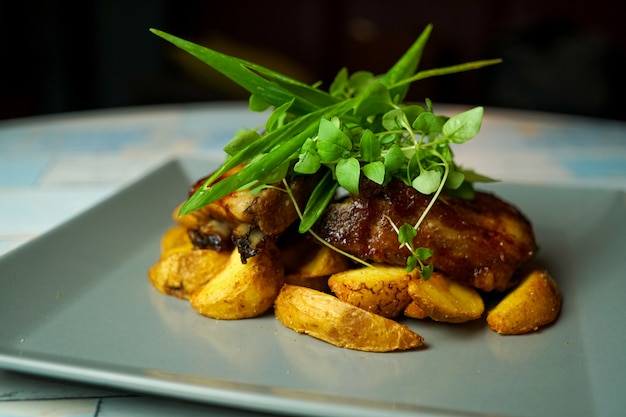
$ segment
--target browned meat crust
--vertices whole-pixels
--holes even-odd
[[[188,232],[194,247],[203,249],[226,250],[231,250],[236,246],[241,254],[243,263],[248,258],[257,254],[259,250],[263,245],[266,238],[277,239],[298,217],[290,197],[285,190],[283,184],[276,184],[272,187],[266,188],[255,194],[247,190],[233,192],[225,197],[191,213],[179,221],[188,227]],[[303,206],[317,182],[317,177],[303,176],[295,176],[288,181],[292,194],[299,205]],[[190,195],[205,181],[200,179],[190,190]]]
[[[426,247],[433,251],[432,257],[427,262],[454,279],[485,291],[504,290],[513,284],[512,279],[516,270],[533,256],[536,246],[531,224],[515,207],[489,193],[478,192],[472,201],[442,195],[422,223],[414,240],[414,247]],[[430,197],[422,194],[398,181],[393,181],[384,188],[368,181],[364,183],[358,196],[351,195],[342,201],[331,204],[316,226],[315,231],[325,240],[335,246],[364,260],[404,266],[408,253],[405,247],[400,251],[397,236],[389,221],[389,217],[398,227],[406,222],[414,225],[430,201]]]

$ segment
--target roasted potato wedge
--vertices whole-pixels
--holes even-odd
[[[416,301],[411,301],[406,307],[403,312],[404,316],[411,318],[418,319],[424,319],[428,317],[428,314],[420,307],[414,302]]]
[[[322,291],[328,291],[328,277],[332,274],[349,268],[349,262],[347,258],[335,251],[327,247],[309,241],[305,239],[299,239],[295,244],[281,250],[282,257],[286,270],[286,275],[285,282],[292,285],[297,285],[315,289]]]
[[[247,263],[243,264],[240,255],[237,250],[233,251],[223,269],[214,277],[192,295],[190,299],[191,306],[200,314],[217,319],[241,319],[255,317],[261,315],[271,308],[278,293],[284,282],[284,271],[279,255],[269,242],[266,247],[256,255],[247,259]]]
[[[349,259],[328,247],[312,242],[306,239],[299,239],[295,245],[291,245],[281,250],[283,261],[288,274],[297,274],[304,278],[320,277],[329,276],[334,273],[346,270],[350,264]]]
[[[404,267],[377,264],[372,266],[346,270],[332,275],[328,280],[328,284],[332,292],[340,299],[370,312],[386,317],[391,318],[399,316],[412,299],[407,290],[410,280],[417,274],[409,274]]]
[[[210,280],[222,270],[230,255],[229,253],[218,252],[211,250],[193,250],[189,251],[172,252],[164,257],[151,267],[148,272],[148,277],[153,286],[162,293],[175,296],[179,298],[187,299],[200,287]]]
[[[451,323],[461,323],[480,318],[484,311],[484,303],[480,294],[473,288],[456,282],[435,271],[427,281],[421,278],[411,280],[408,286],[408,292],[415,303],[431,318],[436,321]]]
[[[306,258],[304,262],[300,264],[296,271],[301,277],[307,278],[329,276],[335,273],[346,270],[350,266],[348,259],[339,253],[325,246],[318,246],[311,256]]]
[[[519,285],[503,298],[487,315],[487,322],[490,328],[498,333],[509,335],[522,334],[538,330],[541,327],[549,324],[556,320],[560,312],[562,301],[561,295],[556,282],[546,270],[533,270],[523,278]]]
[[[303,333],[340,347],[363,351],[382,352],[412,349],[423,345],[423,338],[405,326],[395,321],[369,312],[339,299],[332,295],[308,288],[285,284],[275,301],[274,309],[277,319],[287,327],[299,333]]]
[[[193,250],[193,245],[188,235],[186,226],[176,225],[169,228],[163,235],[161,239],[161,259],[166,258],[169,254],[177,252],[184,252]]]

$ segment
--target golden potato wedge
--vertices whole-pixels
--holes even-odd
[[[408,286],[408,291],[412,299],[429,317],[436,321],[451,323],[461,323],[480,318],[484,311],[484,303],[480,294],[473,288],[456,282],[435,271],[427,281],[420,278],[411,280]]]
[[[549,324],[556,320],[560,312],[562,301],[561,295],[556,282],[546,270],[533,270],[524,277],[518,286],[503,298],[487,315],[487,322],[490,328],[498,333],[509,335],[522,334],[538,330],[541,327]]]
[[[301,277],[315,277],[330,276],[331,274],[346,270],[350,264],[348,258],[333,250],[325,246],[320,245],[312,252],[312,256],[306,258],[304,262],[300,264],[296,271]]]
[[[424,319],[428,317],[428,314],[420,307],[414,302],[416,301],[411,301],[406,307],[403,312],[404,316],[411,318],[418,319]]]
[[[177,252],[184,252],[193,250],[193,245],[188,235],[186,227],[179,225],[175,225],[166,230],[161,239],[161,258],[166,258],[169,254]]]
[[[302,286],[322,291],[328,291],[328,277],[332,274],[349,268],[349,260],[344,256],[329,248],[310,241],[307,239],[299,238],[301,239],[294,239],[294,244],[282,249],[281,252],[286,272],[285,282],[289,284]]]
[[[334,273],[346,270],[350,265],[350,261],[345,256],[330,248],[307,239],[294,239],[295,243],[281,250],[283,261],[288,274],[297,274],[304,278],[329,276]]]
[[[240,255],[237,250],[233,251],[223,269],[213,278],[195,292],[190,299],[191,306],[200,314],[217,319],[240,319],[256,317],[261,315],[271,308],[278,293],[284,282],[284,272],[280,256],[275,250],[271,248],[269,242],[267,246],[256,255],[247,259],[247,263],[243,264]]]
[[[192,250],[188,251],[173,252],[164,257],[151,267],[148,272],[148,277],[153,286],[162,293],[175,296],[179,298],[188,299],[190,295],[220,272],[226,263],[230,255],[229,253],[218,252],[211,250]]]
[[[277,319],[285,326],[299,333],[304,333],[339,347],[362,351],[383,352],[412,349],[423,345],[423,338],[405,326],[392,320],[369,312],[339,299],[332,295],[308,288],[285,284],[275,301],[274,309]]]
[[[379,264],[375,264],[370,267],[364,267],[348,270],[334,274],[328,279],[328,284],[332,292],[340,299],[370,312],[390,318],[399,316],[412,299],[407,290],[410,281],[416,274],[409,274],[404,267]]]
[[[289,274],[285,276],[285,283],[293,285],[301,286],[314,289],[325,292],[329,291],[328,280],[328,276],[314,277],[306,277],[299,274]]]

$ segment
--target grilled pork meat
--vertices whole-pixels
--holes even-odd
[[[489,193],[477,192],[473,200],[466,200],[444,195],[440,196],[420,226],[413,242],[414,247],[425,247],[432,250],[433,255],[427,262],[453,279],[485,291],[497,290],[502,291],[514,284],[514,273],[533,256],[536,246],[531,224],[515,207]],[[359,195],[351,195],[341,201],[331,204],[316,225],[315,230],[322,238],[336,247],[364,260],[389,264],[405,265],[408,252],[406,248],[399,249],[398,237],[389,221],[390,218],[398,227],[405,223],[414,225],[425,209],[431,199],[399,181],[394,180],[384,187],[368,181],[363,184]]]
[[[196,248],[220,250],[231,250],[237,246],[243,262],[258,253],[267,238],[276,240],[298,217],[289,195],[285,192],[283,184],[277,184],[273,187],[264,189],[255,195],[248,190],[234,192],[221,199],[176,220],[188,227],[188,233],[192,242]],[[310,195],[317,182],[317,178],[308,176],[297,176],[287,181],[295,199],[302,207]],[[192,186],[189,192],[190,195],[205,182],[204,178]],[[231,175],[236,171],[231,171],[225,175]]]
[[[515,283],[515,272],[534,256],[536,245],[532,226],[520,211],[491,193],[477,192],[474,199],[466,200],[446,195],[440,196],[418,229],[412,246],[429,248],[434,253],[427,261],[437,270],[460,282],[485,291],[503,291]],[[394,179],[384,187],[367,180],[362,183],[359,195],[350,195],[330,205],[314,227],[318,235],[330,244],[363,260],[388,264],[405,265],[408,249],[399,247],[398,237],[389,220],[399,227],[404,223],[415,224],[430,202],[431,196],[426,196]],[[297,214],[288,195],[279,183],[275,188],[267,188],[257,194],[246,191],[235,192],[177,220],[188,227],[189,235],[195,247],[219,250],[231,250],[237,246],[243,262],[257,254],[267,239],[277,240],[297,219]],[[289,184],[295,198],[302,207],[319,179],[311,176],[294,176]],[[201,180],[191,188],[190,194],[205,181]]]

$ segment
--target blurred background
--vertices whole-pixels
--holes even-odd
[[[148,31],[150,26],[242,58],[249,59],[309,83],[320,81],[327,87],[340,67],[383,73],[416,38],[428,22],[435,25],[420,68],[424,69],[489,58],[503,58],[503,64],[478,71],[421,81],[413,87],[409,98],[419,100],[427,97],[438,103],[476,104],[574,114],[626,120],[626,32],[624,28],[626,2],[622,0],[473,0],[376,0],[298,0],[232,1],[138,0],[42,1],[3,2],[0,11],[0,119],[82,110],[152,104],[246,99],[247,94],[196,60],[179,51]]]

